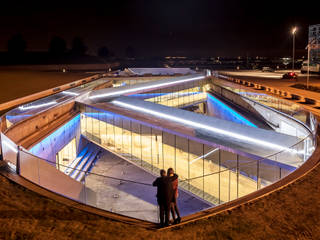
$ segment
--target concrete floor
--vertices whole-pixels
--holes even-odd
[[[89,175],[86,178],[85,183],[88,188],[92,190],[91,196],[88,199],[90,200],[89,204],[103,209],[124,215],[153,222],[158,222],[158,208],[156,200],[156,188],[152,186],[139,184],[111,179],[106,177],[96,175],[96,174],[134,181],[143,183],[152,184],[156,177],[150,174],[130,163],[107,151],[104,151]],[[182,217],[202,210],[211,206],[208,203],[196,198],[189,194],[180,190],[179,193],[178,204]]]

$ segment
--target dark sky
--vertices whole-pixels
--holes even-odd
[[[67,1],[43,1],[37,4],[26,1],[19,3],[14,1],[10,4],[2,4],[0,10],[0,50],[6,49],[8,39],[14,34],[21,33],[27,41],[28,50],[46,50],[52,36],[58,35],[66,39],[69,46],[74,36],[80,36],[89,48],[89,53],[95,53],[98,47],[105,45],[119,56],[124,55],[124,50],[128,45],[132,45],[140,56],[172,55],[225,56],[250,55],[248,56],[265,55],[291,55],[292,44],[291,27],[295,25],[299,28],[296,37],[297,49],[304,49],[307,43],[308,24],[320,24],[319,8],[311,6],[311,2],[277,1],[245,1],[188,0],[138,0],[90,1],[74,3]]]

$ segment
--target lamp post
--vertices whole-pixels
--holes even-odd
[[[295,52],[295,36],[297,29],[295,26],[292,30],[293,40],[293,52],[292,57],[293,55],[292,66],[292,72],[294,72],[294,66]]]

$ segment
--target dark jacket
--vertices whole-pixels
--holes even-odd
[[[158,202],[165,203],[170,203],[174,197],[174,192],[172,184],[173,180],[174,182],[178,177],[178,175],[174,174],[173,176],[169,177],[168,176],[162,177],[157,178],[153,183],[153,186],[157,186],[157,198]]]

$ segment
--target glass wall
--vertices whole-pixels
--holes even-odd
[[[64,172],[66,168],[65,166],[69,166],[70,163],[75,159],[77,155],[76,146],[76,140],[74,137],[66,146],[57,153],[56,158],[57,167],[60,171]]]
[[[250,193],[279,179],[281,168],[270,161],[268,162],[259,161],[242,156],[174,134],[168,130],[164,131],[143,123],[109,112],[98,111],[90,107],[82,106],[81,123],[81,131],[84,136],[108,150],[130,161],[134,164],[155,175],[158,175],[160,169],[174,168],[179,176],[180,182],[180,187],[190,192],[196,196],[214,204],[218,204],[232,200]]]
[[[202,80],[193,81],[169,87],[134,95],[129,96],[139,98],[152,102],[172,107],[182,108],[183,107],[193,105],[193,104],[206,101],[207,97],[207,93],[203,90],[203,86],[208,83],[208,79],[200,79]]]

